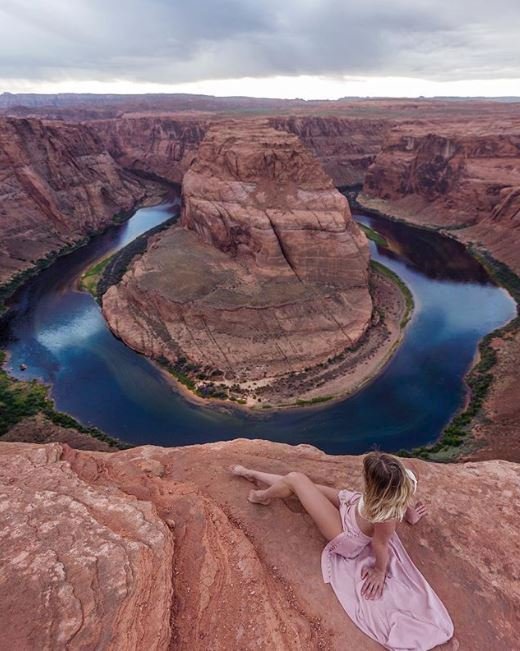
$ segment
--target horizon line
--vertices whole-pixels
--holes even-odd
[[[245,99],[261,101],[266,100],[274,100],[284,102],[301,102],[305,103],[322,102],[338,102],[350,100],[389,100],[393,101],[412,100],[490,100],[510,99],[520,101],[520,95],[460,95],[456,94],[448,95],[419,95],[415,96],[363,95],[349,95],[337,98],[313,98],[307,99],[297,96],[289,98],[285,97],[244,95],[218,95],[206,93],[172,92],[165,91],[121,92],[94,92],[70,91],[50,92],[32,91],[16,92],[5,90],[0,92],[0,96],[37,96],[48,97],[63,96],[124,97],[161,96],[198,97],[220,99]]]

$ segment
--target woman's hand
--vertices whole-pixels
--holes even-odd
[[[364,579],[364,583],[362,587],[361,593],[363,597],[369,600],[374,600],[382,597],[385,580],[385,573],[375,568],[365,568],[362,573],[362,579]]]
[[[374,566],[365,568],[362,573],[362,578],[364,581],[361,592],[362,596],[369,600],[378,599],[382,596],[389,558],[389,542],[395,531],[397,522],[396,520],[390,520],[383,522],[374,524],[374,533],[372,539],[372,548],[375,558],[375,562]]]

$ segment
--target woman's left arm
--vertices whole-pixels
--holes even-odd
[[[388,563],[389,558],[388,543],[396,528],[397,520],[391,520],[386,522],[374,524],[374,533],[372,539],[372,547],[376,561],[373,568],[366,568],[362,575],[364,582],[361,593],[366,599],[377,599],[382,596]]]

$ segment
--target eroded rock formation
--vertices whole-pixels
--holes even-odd
[[[121,165],[135,171],[162,178],[179,183],[195,157],[198,147],[210,125],[218,118],[210,114],[189,114],[131,113],[114,119],[89,121],[88,125],[100,136],[108,150]],[[275,128],[295,134],[320,162],[323,168],[337,186],[356,185],[362,184],[368,167],[380,150],[385,135],[395,121],[380,119],[352,119],[328,115],[299,115],[290,117],[271,117],[266,121]],[[265,122],[257,117],[259,123]]]
[[[147,191],[143,184],[127,173],[117,164],[99,139],[87,126],[54,123],[33,119],[0,118],[0,286],[17,274],[30,268],[38,261],[76,243],[88,235],[108,225],[116,214],[133,208],[137,202],[146,196]]]
[[[481,414],[472,425],[472,433],[477,444],[469,458],[477,460],[498,459],[506,459],[520,463],[520,406],[518,398],[518,371],[520,356],[520,333],[517,328],[496,336],[492,339],[491,346],[496,355],[496,364],[491,370],[493,380],[483,405]]]
[[[208,127],[210,116],[139,114],[131,114],[116,119],[92,121],[88,123],[89,128],[99,136],[107,149],[120,165],[145,176],[157,177],[180,185],[184,174],[191,164]]]
[[[408,125],[394,129],[367,174],[364,187],[366,197],[388,212],[421,224],[456,229],[455,234],[461,240],[483,246],[497,258],[520,273],[520,257],[518,253],[520,245],[520,120],[508,122],[491,123],[487,122]]]
[[[106,441],[98,439],[91,435],[69,427],[60,426],[54,423],[41,413],[39,413],[34,416],[24,418],[11,428],[6,433],[1,436],[1,442],[53,443],[65,443],[74,449],[96,450],[105,452],[114,451],[115,447]]]
[[[3,646],[14,649],[103,648],[193,651],[246,649],[296,651],[357,649],[363,651],[380,649],[353,625],[321,578],[320,553],[325,542],[296,499],[280,500],[267,507],[248,503],[249,482],[230,476],[228,466],[238,463],[281,474],[297,468],[319,482],[338,487],[360,488],[361,457],[331,457],[309,446],[290,447],[266,441],[239,441],[181,448],[144,447],[116,453],[74,451],[66,446],[0,443],[0,553],[3,583],[0,617]],[[514,497],[520,489],[520,473],[516,464],[500,461],[452,465],[417,463],[420,497],[429,503],[429,516],[413,528],[403,524],[398,531],[410,555],[447,606],[455,624],[456,643],[446,648],[476,651],[509,651],[516,648],[520,599],[517,553],[517,507]],[[500,517],[500,535],[495,515]]]
[[[197,366],[224,372],[228,378],[239,381],[258,380],[297,371],[317,365],[355,345],[366,331],[372,316],[372,303],[368,288],[368,245],[365,237],[352,219],[347,202],[298,138],[258,122],[226,122],[212,126],[199,148],[196,160],[184,178],[182,222],[154,239],[145,254],[133,264],[120,284],[109,289],[103,298],[103,310],[113,330],[132,347],[155,357],[164,357],[173,363],[184,357]]]
[[[263,124],[234,122],[214,125],[200,146],[195,163],[184,177],[182,225],[198,234],[201,239],[243,263],[245,267],[263,270],[276,277],[285,276],[302,281],[346,289],[366,288],[368,254],[366,239],[352,219],[347,201],[335,188],[331,179],[325,174],[317,161],[296,137],[273,129]]]
[[[354,119],[330,115],[314,116],[299,115],[287,118],[270,118],[269,123],[279,129],[285,130],[297,135],[309,150],[317,157],[326,173],[331,177],[336,186],[355,186],[363,183],[367,169],[381,148],[385,135],[394,123],[391,119]]]

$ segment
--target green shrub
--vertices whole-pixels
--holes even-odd
[[[404,328],[410,319],[415,305],[413,295],[407,285],[402,281],[400,277],[387,267],[379,262],[371,259],[370,264],[373,270],[388,278],[395,284],[398,286],[404,296],[406,305],[406,311],[400,324],[401,328]]]
[[[0,437],[22,420],[41,413],[56,425],[66,428],[76,430],[94,437],[118,448],[130,447],[126,444],[110,437],[95,427],[85,427],[70,415],[56,411],[53,403],[48,397],[48,390],[44,385],[35,380],[25,381],[20,381],[10,377],[4,369],[0,369]],[[0,350],[0,368],[5,362],[5,353]]]

